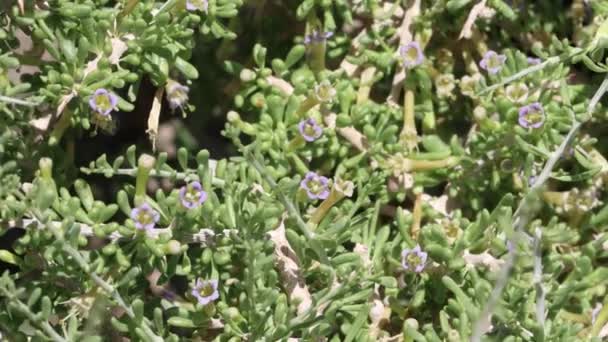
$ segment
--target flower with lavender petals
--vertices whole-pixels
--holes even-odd
[[[413,249],[404,249],[401,254],[402,265],[405,270],[409,270],[418,273],[422,272],[425,267],[428,255],[427,252],[422,252],[420,245],[416,245]]]
[[[89,100],[89,104],[92,110],[97,113],[103,116],[108,116],[112,111],[116,109],[118,101],[118,97],[113,93],[103,88],[98,88],[94,93]]]
[[[300,188],[306,191],[308,198],[312,200],[319,199],[326,199],[330,193],[328,184],[329,180],[325,176],[320,176],[314,172],[308,172],[305,177],[300,184]]]
[[[199,278],[196,282],[194,287],[191,292],[191,293],[197,300],[200,305],[207,305],[213,301],[219,298],[218,284],[218,280],[202,280]]]
[[[143,203],[143,204],[136,208],[132,209],[130,216],[135,223],[136,229],[148,231],[154,229],[155,224],[159,221],[160,217],[159,213],[150,207],[147,203]]]
[[[186,0],[186,9],[189,11],[193,11],[200,10],[206,12],[208,11],[208,0]]]
[[[324,42],[335,34],[331,31],[327,31],[323,32],[324,31],[313,30],[311,33],[306,35],[304,39],[304,43],[308,45],[312,43],[319,44]]]
[[[486,52],[483,58],[479,63],[480,67],[486,71],[491,74],[495,74],[499,72],[504,64],[506,60],[506,56],[502,54],[499,54],[491,50]]]
[[[531,57],[527,57],[527,61],[530,66],[535,65],[537,65],[541,63],[543,61],[539,58]]]
[[[167,83],[165,87],[167,100],[168,100],[170,108],[174,111],[177,107],[181,108],[188,102],[189,96],[188,97],[189,88],[177,82],[170,79]]]
[[[301,135],[305,140],[309,142],[313,142],[321,136],[323,132],[322,128],[320,127],[314,119],[309,118],[302,121],[298,124],[298,128]]]
[[[541,104],[536,102],[529,105],[521,107],[519,110],[519,116],[518,121],[521,126],[525,128],[538,128],[542,126],[545,120],[545,113],[543,108]]]
[[[424,58],[421,47],[417,41],[413,41],[409,43],[400,47],[399,52],[401,57],[403,61],[403,64],[406,69],[410,69],[419,65],[423,62]]]
[[[201,205],[206,201],[207,197],[207,193],[203,190],[201,185],[199,181],[195,181],[182,187],[179,192],[180,201],[185,208],[191,209]]]

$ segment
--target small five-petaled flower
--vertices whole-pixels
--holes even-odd
[[[308,172],[305,177],[300,183],[300,188],[306,191],[308,198],[312,200],[319,199],[326,199],[330,194],[328,183],[329,183],[329,179],[314,172]]]
[[[315,85],[314,92],[316,98],[319,102],[323,103],[327,103],[332,102],[337,93],[335,89],[332,85],[328,80],[322,80],[319,84]]]
[[[136,229],[147,231],[154,229],[156,223],[159,221],[160,217],[159,213],[150,207],[147,203],[143,203],[143,204],[136,208],[132,209],[130,216],[135,223]]]
[[[208,0],[186,0],[186,9],[189,11],[193,11],[200,10],[206,12],[208,11]]]
[[[401,254],[402,265],[404,269],[418,273],[422,272],[425,268],[428,255],[427,253],[422,251],[420,245],[416,245],[413,249],[404,249]]]
[[[485,70],[490,74],[495,74],[499,72],[502,68],[506,60],[506,56],[503,54],[499,54],[494,51],[490,50],[485,53],[483,58],[479,64],[481,68]]]
[[[113,93],[104,88],[98,88],[94,93],[89,100],[89,105],[92,110],[98,114],[102,116],[109,116],[112,111],[116,109],[118,101],[118,97]]]
[[[317,44],[325,42],[328,39],[333,36],[334,33],[331,31],[327,31],[325,32],[317,30],[313,30],[311,33],[306,35],[304,39],[304,43],[307,44],[315,43]]]
[[[301,121],[298,125],[298,129],[301,135],[306,141],[311,142],[316,140],[322,135],[323,131],[322,129],[313,118],[309,118]]]
[[[201,205],[206,201],[207,197],[207,193],[203,190],[201,184],[197,181],[192,182],[192,183],[185,185],[180,189],[179,194],[180,200],[182,204],[185,208],[191,209]]]
[[[218,280],[203,280],[199,278],[196,282],[194,287],[191,292],[191,293],[197,300],[199,304],[204,306],[214,301],[219,298],[218,284]]]
[[[545,113],[543,108],[541,104],[536,102],[525,106],[524,106],[519,109],[519,116],[518,121],[521,126],[525,128],[538,128],[542,126],[545,120]]]
[[[406,69],[410,69],[419,65],[423,62],[424,58],[420,45],[417,41],[413,41],[409,43],[400,47],[399,52],[403,61],[403,64]]]
[[[188,102],[189,96],[188,97],[189,88],[173,80],[169,80],[165,87],[167,99],[169,103],[170,108],[174,111],[177,107],[181,108]]]

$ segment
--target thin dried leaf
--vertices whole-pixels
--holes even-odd
[[[148,119],[148,128],[146,132],[149,136],[152,143],[153,151],[157,150],[156,149],[156,140],[158,136],[158,130],[160,114],[162,103],[162,99],[164,92],[164,87],[160,87],[156,91],[151,110],[150,111]]]
[[[266,79],[269,84],[274,87],[275,87],[280,90],[286,95],[290,95],[292,94],[294,90],[293,86],[283,79],[272,76],[268,76]]]
[[[505,262],[504,260],[498,259],[493,256],[486,251],[480,254],[472,254],[467,250],[464,251],[463,258],[468,267],[472,266],[475,267],[480,266],[484,266],[488,268],[491,272],[495,272],[501,269],[501,268]]]
[[[472,35],[472,29],[478,17],[488,17],[493,15],[493,10],[487,7],[486,4],[487,0],[483,0],[475,5],[471,10],[463,27],[459,36],[459,39],[465,38],[470,39]]]
[[[298,315],[305,313],[312,306],[312,298],[302,274],[300,271],[299,260],[295,252],[290,245],[285,234],[285,230],[284,219],[282,219],[278,227],[268,233],[270,239],[274,244],[274,253],[276,260],[276,266],[282,279],[283,285],[287,292],[288,297],[291,301],[298,300],[299,302],[297,309]]]
[[[29,124],[37,130],[40,131],[46,131],[48,128],[50,123],[51,115],[52,114],[48,114],[48,115],[29,121]]]
[[[63,96],[58,106],[56,113],[56,117],[58,117],[62,114],[66,107],[69,103],[76,95],[75,89],[74,91],[73,89],[70,93]]]
[[[112,52],[111,53],[108,59],[109,59],[110,63],[115,65],[119,63],[119,61],[122,56],[127,50],[128,49],[127,45],[124,41],[116,37],[111,39]]]
[[[96,58],[88,62],[86,67],[84,70],[84,74],[83,78],[84,78],[93,71],[95,71],[97,68],[98,63],[102,57],[102,55],[98,55]]]

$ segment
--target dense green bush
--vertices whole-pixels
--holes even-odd
[[[275,0],[7,0],[0,4],[0,264],[0,334],[10,341],[190,340],[247,341],[552,341],[599,340],[608,335],[608,307],[604,305],[608,275],[607,112],[600,100],[608,88],[608,1],[486,0]]]

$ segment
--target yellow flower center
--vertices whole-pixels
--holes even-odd
[[[418,51],[415,47],[411,46],[413,47],[408,47],[405,53],[405,56],[407,60],[411,62],[415,62],[418,58]]]
[[[140,210],[138,215],[137,218],[138,222],[144,225],[146,225],[152,223],[153,223],[153,218],[148,211],[144,210]]]
[[[105,111],[112,108],[110,97],[106,94],[95,95],[95,103],[98,108],[103,111]]]
[[[199,293],[202,297],[207,297],[211,296],[214,292],[215,291],[211,283],[206,283],[200,288]]]
[[[530,124],[535,124],[539,123],[543,121],[543,116],[541,112],[535,111],[531,111],[533,112],[528,112],[525,116],[526,121]]]
[[[409,253],[406,258],[408,265],[415,267],[421,264],[422,261],[418,255],[419,254],[413,253]]]

